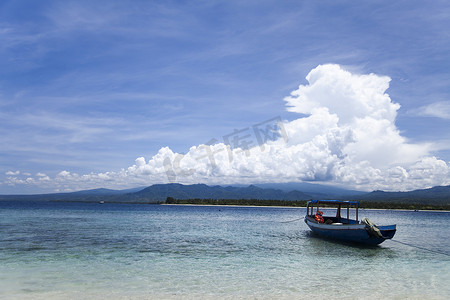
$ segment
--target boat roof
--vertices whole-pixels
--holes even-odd
[[[312,200],[308,202],[313,204],[317,203],[332,204],[338,205],[340,204],[353,205],[358,205],[359,203],[358,201],[354,201],[336,200]]]

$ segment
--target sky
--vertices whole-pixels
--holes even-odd
[[[311,182],[367,191],[376,190],[402,191],[450,184],[450,3],[446,1],[81,1],[5,1],[0,2],[0,194],[18,194],[64,192],[98,188],[120,189],[174,182],[186,184],[201,183],[222,185],[287,182]]]

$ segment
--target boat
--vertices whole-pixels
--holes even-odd
[[[378,226],[367,218],[364,218],[359,222],[358,215],[359,202],[355,201],[327,200],[312,200],[307,203],[307,211],[304,220],[312,231],[322,237],[342,241],[370,245],[377,245],[383,242],[387,239],[392,239],[396,231],[396,225]],[[320,211],[320,206],[327,208],[330,207],[337,208],[335,216],[324,216],[322,211]],[[340,215],[343,208],[346,208],[346,218]],[[354,220],[350,218],[350,211],[355,212]]]

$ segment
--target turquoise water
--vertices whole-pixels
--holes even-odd
[[[449,299],[450,292],[450,213],[370,210],[360,210],[360,218],[368,217],[379,225],[397,224],[396,241],[386,241],[378,247],[367,248],[327,241],[312,235],[302,219],[306,211],[301,208],[176,206],[148,205],[57,203],[22,203],[0,202],[0,299],[180,299],[304,299],[313,297],[343,299]]]

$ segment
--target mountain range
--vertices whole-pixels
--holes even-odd
[[[375,191],[362,195],[349,197],[349,199],[353,199],[362,201],[381,202],[392,202],[416,204],[424,203],[432,205],[450,205],[450,186],[437,186],[427,189],[420,189],[411,191],[403,192],[393,192]]]
[[[368,202],[413,203],[423,203],[431,205],[450,205],[450,186],[439,186],[427,189],[423,189],[406,192],[394,192],[374,191],[370,193],[339,188],[317,184],[301,183],[267,184],[244,186],[210,186],[203,184],[184,185],[175,183],[169,184],[157,184],[147,187],[141,187],[123,190],[115,190],[102,188],[68,193],[40,194],[36,195],[0,195],[0,200],[31,201],[56,201],[111,202],[140,203],[162,203],[169,197],[177,199],[248,199],[271,200],[285,200],[290,201],[316,199],[341,199],[356,200]]]

